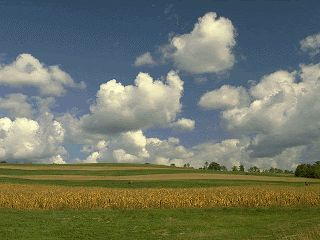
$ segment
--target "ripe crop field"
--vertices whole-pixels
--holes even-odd
[[[0,208],[5,209],[28,210],[61,210],[66,209],[79,210],[83,209],[100,210],[120,208],[135,209],[147,209],[190,208],[211,208],[234,207],[279,207],[312,206],[320,207],[320,186],[300,187],[272,186],[256,187],[248,187],[244,186],[238,187],[195,188],[177,189],[169,189],[165,188],[155,189],[111,189],[78,187],[78,188],[37,185],[24,185],[18,184],[4,183],[0,185]]]
[[[194,169],[173,168],[153,165],[152,166],[123,164],[113,165],[86,165],[82,166],[2,164],[0,168],[0,239],[28,239],[28,233],[32,232],[31,238],[41,231],[42,235],[37,235],[37,239],[66,239],[75,239],[88,233],[88,239],[119,239],[189,239],[319,239],[320,235],[320,187],[318,179],[295,178],[291,175],[248,174],[237,172],[227,172],[219,173]],[[40,216],[45,222],[50,222],[45,232],[33,226]],[[54,237],[56,230],[51,228],[65,229],[65,238]],[[20,224],[27,224],[32,230],[25,231],[26,225],[18,231]],[[27,220],[16,223],[14,220],[16,216]],[[118,226],[126,223],[125,232]],[[304,181],[308,181],[311,185],[305,186]],[[79,232],[71,233],[75,227]]]

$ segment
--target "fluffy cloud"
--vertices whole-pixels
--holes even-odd
[[[50,158],[48,163],[51,164],[53,163],[58,164],[66,164],[66,163],[60,155],[56,155],[58,156],[52,156],[54,157]]]
[[[119,163],[127,163],[138,162],[135,160],[139,159],[135,156],[130,154],[127,154],[125,150],[121,149],[116,149],[118,150],[114,150],[113,153],[114,159]]]
[[[161,52],[164,60],[167,59],[172,59],[179,70],[184,70],[194,74],[209,73],[220,73],[232,67],[235,62],[235,58],[231,51],[236,44],[235,38],[237,34],[230,20],[223,17],[216,19],[217,15],[215,12],[210,12],[201,17],[200,16],[198,23],[196,23],[194,28],[190,33],[174,37],[171,39],[170,44],[159,48],[159,52]]]
[[[157,138],[146,138],[141,130],[123,133],[119,137],[114,137],[108,141],[102,140],[93,145],[85,145],[82,152],[90,155],[85,160],[74,159],[73,163],[113,162],[124,163],[143,163],[147,162],[155,164],[168,165],[175,164],[176,166],[181,167],[188,163],[195,168],[203,167],[205,162],[210,163],[214,161],[221,165],[225,165],[229,170],[233,166],[244,165],[246,169],[252,166],[256,166],[266,170],[272,167],[291,170],[295,168],[302,157],[312,152],[307,152],[305,146],[298,146],[285,149],[283,152],[271,157],[260,156],[255,158],[250,157],[252,150],[248,149],[253,143],[250,137],[243,137],[239,139],[229,139],[225,140],[220,143],[210,142],[203,143],[195,146],[190,149],[187,149],[181,145],[178,138],[169,137],[167,140],[161,140]],[[320,142],[314,144],[313,149],[317,149],[320,144]]]
[[[294,71],[290,73],[286,71],[278,71],[269,75],[264,76],[258,84],[251,86],[249,92],[253,100],[248,106],[235,104],[233,108],[232,106],[233,98],[220,99],[219,105],[229,106],[226,110],[222,112],[222,118],[227,124],[228,129],[245,134],[255,134],[247,148],[250,158],[276,158],[286,151],[293,151],[299,147],[299,158],[304,158],[303,148],[310,145],[320,140],[319,120],[320,112],[320,81],[318,80],[320,76],[320,64],[315,64],[308,65],[300,64],[301,72]],[[225,95],[231,96],[235,88],[226,87],[222,88],[214,93],[231,91]],[[206,102],[210,102],[210,95],[204,95],[200,100],[207,99],[207,101],[202,101],[202,105]],[[217,94],[212,94],[213,102],[217,105]],[[297,76],[303,80],[299,83],[296,83]],[[292,157],[297,163],[299,159]]]
[[[69,113],[65,113],[64,115],[60,117],[56,117],[56,119],[63,127],[66,131],[65,140],[66,143],[79,144],[84,144],[88,145],[91,144],[95,144],[99,141],[111,136],[109,136],[105,134],[101,134],[97,132],[96,133],[90,132],[85,131],[82,127],[82,121],[77,119],[77,117],[73,116]],[[84,150],[84,154],[85,152],[87,150]]]
[[[309,53],[312,57],[319,53],[320,51],[320,33],[316,34],[309,36],[306,38],[300,41],[301,49],[301,50],[305,52],[310,51]]]
[[[5,99],[0,98],[0,114],[6,114],[10,116],[12,118],[21,117],[31,118],[33,117],[34,109],[33,111],[30,104],[26,102],[27,98],[27,96],[20,93],[16,93],[18,94],[8,94]]]
[[[64,140],[65,131],[57,121],[53,121],[53,115],[47,113],[38,118],[38,121],[31,120],[26,118],[17,118],[13,121],[6,117],[0,119],[0,159],[10,162],[33,161],[33,162],[48,163],[52,162],[61,163],[65,162],[60,155],[67,155],[66,150],[60,145]]]
[[[190,119],[180,118],[182,119],[180,119],[176,122],[175,122],[170,125],[173,127],[174,131],[178,132],[182,132],[191,131],[193,130],[195,125],[195,121]]]
[[[193,157],[194,154],[179,144],[179,138],[168,138],[168,140],[161,140],[157,138],[146,138],[141,130],[136,131],[131,131],[123,133],[118,136],[110,138],[110,141],[101,140],[97,144],[91,145],[85,145],[81,151],[86,154],[90,154],[85,160],[75,159],[72,161],[75,163],[87,163],[92,158],[91,156],[96,153],[97,158],[95,158],[93,162],[107,162],[130,163],[142,163],[146,162],[159,164],[160,159],[168,159],[160,164],[168,165],[175,163],[176,166],[182,166],[188,162],[190,157]]]
[[[245,88],[241,86],[237,88],[229,85],[223,85],[220,89],[211,91],[204,94],[201,98],[198,104],[198,105],[204,109],[208,110],[213,109],[229,109],[239,107],[243,107],[248,106],[250,102],[250,98],[248,94],[247,93]]]
[[[82,129],[89,133],[94,133],[114,135],[118,134],[122,132],[133,131],[140,129],[144,129],[155,126],[168,127],[171,122],[175,120],[176,116],[181,110],[180,100],[183,89],[183,84],[176,71],[170,71],[167,76],[167,85],[159,80],[154,80],[146,73],[139,73],[135,80],[135,86],[125,86],[113,80],[101,85],[97,95],[97,103],[89,107],[93,114],[83,116],[80,120]]]
[[[240,166],[240,160],[242,164],[248,161],[248,157],[246,152],[246,148],[248,145],[249,139],[245,138],[241,140],[237,139],[229,139],[225,140],[220,143],[208,142],[197,145],[191,148],[195,155],[195,159],[193,162],[200,164],[201,162],[201,168],[204,164],[204,162],[209,162],[207,163],[216,162],[220,164],[220,165],[224,165],[230,168],[235,165]]]
[[[149,53],[151,52],[148,52],[136,58],[136,60],[134,64],[134,66],[139,67],[145,65],[151,65],[151,66],[156,64],[152,58],[151,54]]]
[[[78,85],[76,85],[71,77],[66,73],[60,70],[58,66],[50,66],[47,68],[35,58],[29,54],[20,54],[14,62],[9,65],[0,64],[0,84],[8,85],[12,87],[33,86],[38,87],[42,95],[52,95],[60,97],[66,93],[66,91],[63,86],[85,88],[84,82],[82,82]]]

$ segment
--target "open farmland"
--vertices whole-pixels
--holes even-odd
[[[320,214],[320,188],[318,179],[295,178],[291,175],[249,174],[238,172],[215,172],[196,169],[176,168],[160,166],[120,164],[116,165],[101,164],[77,166],[59,165],[32,165],[2,164],[0,168],[0,218],[14,218],[18,215],[30,219],[40,214],[45,220],[53,223],[49,226],[63,227],[67,222],[70,227],[84,224],[88,227],[79,231],[94,232],[94,229],[87,226],[89,222],[92,227],[99,228],[100,236],[96,231],[89,239],[104,239],[103,236],[108,236],[108,239],[116,239],[120,236],[128,236],[122,239],[130,239],[133,235],[137,238],[160,239],[234,239],[238,236],[243,236],[239,239],[282,239],[289,236],[296,236],[287,239],[318,239],[320,219],[315,213]],[[3,230],[8,220],[0,222],[0,237],[4,239],[28,239],[25,234],[18,238],[14,238],[9,229]],[[117,226],[127,222],[126,233]],[[48,236],[54,234],[55,230],[48,227]],[[311,234],[309,238],[305,234],[306,228]],[[309,182],[309,186],[304,185],[305,180]],[[147,219],[154,224],[146,224]],[[61,219],[60,226],[56,220]],[[313,223],[307,227],[306,222]],[[261,224],[267,224],[261,229]],[[77,237],[72,234],[71,239]],[[33,228],[35,232],[40,230]]]

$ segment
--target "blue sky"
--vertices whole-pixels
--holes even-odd
[[[202,167],[206,161],[215,161],[230,168],[241,163],[247,168],[254,165],[264,169],[275,167],[292,170],[299,164],[319,161],[320,89],[320,69],[319,62],[320,36],[319,5],[314,1],[94,1],[67,1],[0,1],[0,8],[0,86],[0,159],[9,162],[68,163],[120,162],[139,163],[150,163],[182,166],[187,163],[196,168]]]

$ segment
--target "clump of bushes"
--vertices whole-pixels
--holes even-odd
[[[318,161],[313,164],[314,165],[308,164],[304,164],[298,165],[298,166],[295,171],[295,176],[298,177],[315,178],[320,179],[320,161]]]

